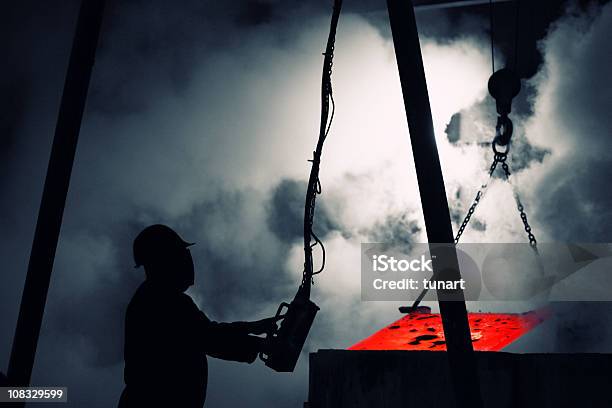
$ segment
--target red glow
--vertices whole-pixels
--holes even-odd
[[[352,350],[414,350],[445,351],[446,347],[440,314],[434,313],[410,313],[386,327],[347,349]],[[481,351],[499,351],[541,323],[545,318],[547,313],[542,311],[533,311],[521,314],[493,313],[469,313],[468,317],[474,350]]]

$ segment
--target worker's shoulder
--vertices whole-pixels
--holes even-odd
[[[128,310],[159,308],[177,308],[181,309],[185,308],[192,309],[197,308],[191,297],[181,292],[168,290],[164,288],[145,281],[138,288],[135,292],[128,306]]]
[[[197,306],[191,297],[185,293],[177,291],[171,291],[145,281],[137,289],[128,307],[147,306],[155,306],[186,308],[199,310]]]

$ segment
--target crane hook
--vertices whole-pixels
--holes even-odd
[[[488,84],[488,89],[490,94],[496,101],[497,112],[501,116],[507,116],[511,111],[512,99],[517,96],[521,89],[521,83],[519,78],[515,72],[508,68],[502,68],[494,73],[489,79]]]
[[[494,142],[501,146],[507,145],[510,141],[513,130],[513,126],[512,122],[508,116],[511,111],[512,99],[520,93],[521,85],[520,79],[514,71],[508,68],[502,68],[494,73],[489,79],[488,84],[488,89],[490,94],[496,101],[496,106],[498,117],[496,128],[496,134]]]

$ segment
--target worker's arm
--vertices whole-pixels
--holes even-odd
[[[265,339],[250,334],[262,334],[270,330],[277,320],[275,317],[254,322],[244,322],[222,323],[212,321],[201,311],[197,307],[190,297],[185,295],[184,300],[191,316],[189,320],[198,346],[203,351],[210,356],[222,359],[252,363],[260,351],[266,351],[266,343]]]
[[[227,323],[221,323],[210,321],[205,329],[203,345],[205,353],[213,357],[228,360],[252,363],[256,358],[258,353],[266,349],[266,344],[265,339],[255,336],[249,334],[248,328],[243,322]],[[208,318],[202,313],[203,319]]]
[[[276,322],[283,317],[272,317],[250,322],[239,322],[223,323],[211,322],[214,324],[218,325],[218,327],[238,332],[244,334],[253,334],[258,335],[267,333],[271,331],[276,327]]]

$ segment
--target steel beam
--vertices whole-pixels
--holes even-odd
[[[428,241],[432,243],[453,243],[453,233],[441,167],[434,134],[432,118],[422,57],[413,6],[411,0],[388,0],[387,5],[410,135]],[[453,300],[445,300],[446,291],[438,291],[439,304],[447,347],[451,375],[458,407],[473,408],[482,407],[479,378],[472,345],[466,306],[462,292],[453,293]],[[453,271],[445,271],[447,277],[460,279],[458,265]],[[457,266],[456,254],[452,248],[453,263]],[[434,273],[438,273],[434,259]]]
[[[37,221],[19,313],[7,375],[9,383],[13,386],[28,386],[30,382],[46,301],[63,215],[80,129],[98,41],[105,0],[83,0],[80,9],[67,72],[40,206]]]

